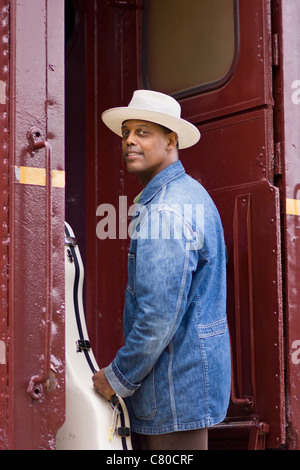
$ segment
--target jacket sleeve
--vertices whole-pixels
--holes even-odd
[[[137,242],[135,281],[138,310],[133,327],[127,337],[125,346],[119,350],[115,358],[105,371],[107,379],[115,392],[124,397],[132,395],[140,385],[144,377],[150,372],[161,353],[167,346],[178,328],[186,309],[188,293],[191,285],[193,272],[196,270],[198,261],[197,250],[191,248],[191,240],[194,235],[190,230],[188,238],[186,230],[183,230],[183,223],[181,218],[167,212],[161,211],[153,215],[151,219],[151,227],[159,237],[153,240],[149,234],[149,228],[146,224],[141,228]]]

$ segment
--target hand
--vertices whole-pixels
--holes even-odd
[[[115,392],[110,385],[106,378],[105,373],[105,369],[101,369],[100,371],[96,372],[92,378],[93,382],[94,382],[94,386],[98,393],[99,393],[104,396],[107,400],[110,400],[111,398],[115,393]]]

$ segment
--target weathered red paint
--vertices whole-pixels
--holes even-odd
[[[299,449],[300,441],[300,410],[298,397],[300,396],[299,370],[300,366],[299,361],[293,359],[296,343],[300,338],[300,324],[299,320],[300,304],[300,267],[299,263],[300,255],[300,213],[294,214],[287,213],[287,199],[300,200],[300,160],[299,156],[300,140],[300,102],[293,96],[295,92],[295,81],[300,81],[300,38],[296,33],[300,20],[300,4],[295,0],[289,1],[276,1],[273,6],[274,20],[278,14],[278,20],[274,22],[274,32],[278,33],[279,38],[280,61],[276,78],[277,82],[276,97],[276,112],[277,124],[275,137],[280,146],[282,169],[282,175],[279,175],[279,184],[281,189],[284,250],[284,279],[283,277],[285,316],[285,355],[287,375],[286,387],[287,405],[287,420],[288,424],[287,441],[289,448]]]
[[[8,418],[7,449],[55,449],[55,435],[64,418],[64,215],[64,188],[48,187],[52,170],[64,170],[64,102],[63,5],[59,0],[49,1],[30,0],[25,3],[16,0],[10,2],[10,96],[10,200],[9,308],[8,385]],[[33,180],[21,180],[20,167],[46,169],[46,185]],[[33,126],[39,129],[33,131]]]
[[[9,239],[8,216],[8,198],[9,194],[8,181],[9,134],[8,133],[8,89],[9,57],[9,6],[8,1],[2,1],[0,5],[0,36],[1,40],[0,55],[0,81],[1,87],[0,110],[0,150],[1,160],[0,196],[1,200],[0,205],[0,224],[1,228],[0,251],[0,281],[1,285],[0,294],[0,449],[5,449],[7,445],[7,406],[8,402],[7,395],[7,372],[8,368],[7,353],[7,346],[9,337],[8,326],[8,278],[9,274],[8,255]]]

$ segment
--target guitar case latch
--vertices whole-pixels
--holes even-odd
[[[120,437],[130,437],[130,428],[128,427],[118,427],[117,430],[117,435]]]
[[[91,349],[90,341],[82,339],[84,340],[80,340],[76,341],[77,351],[77,352],[88,351]]]

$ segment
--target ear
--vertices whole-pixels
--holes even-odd
[[[172,132],[168,134],[168,149],[171,150],[172,150],[177,147],[178,139],[177,133],[173,132]]]

